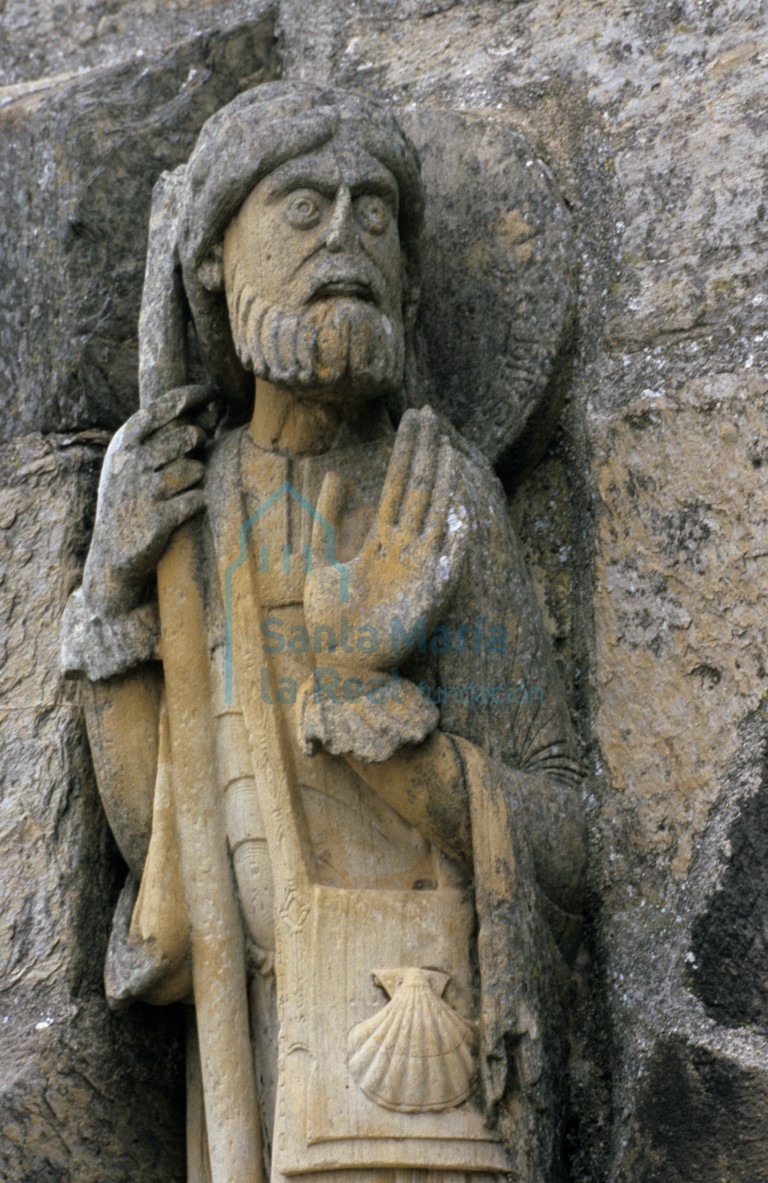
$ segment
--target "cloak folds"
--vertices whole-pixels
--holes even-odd
[[[575,826],[577,769],[569,724],[539,617],[523,606],[532,602],[517,544],[506,524],[506,508],[494,478],[478,464],[467,463],[475,503],[485,507],[460,588],[445,619],[454,626],[484,613],[509,627],[511,643],[507,654],[463,653],[461,667],[443,657],[412,670],[416,681],[422,672],[439,686],[461,677],[478,685],[523,679],[544,689],[542,702],[493,704],[471,709],[456,701],[444,705],[442,728],[451,735],[463,765],[471,819],[475,928],[467,938],[479,1030],[479,1075],[486,1121],[502,1135],[514,1167],[530,1177],[529,1155],[540,1158],[543,1175],[550,1150],[556,1067],[561,1059],[563,962],[551,934],[556,929],[563,949],[573,945],[579,870],[561,834]],[[106,977],[113,1000],[125,1003],[132,997],[161,1002],[189,996],[191,990],[184,877],[175,808],[176,774],[164,706],[157,721],[160,735],[152,837],[137,900],[135,881],[130,882],[116,915]],[[276,904],[277,981],[291,970],[282,961],[280,927],[303,912],[302,902],[285,911],[284,900],[296,898],[296,866],[310,866],[300,800],[274,755],[286,749],[277,707],[266,706],[252,677],[264,663],[258,624],[258,572],[249,546],[245,593],[234,603],[237,701],[226,710],[226,727],[244,727],[251,756],[250,768],[228,769],[225,779],[247,781],[259,803],[254,816],[235,819],[241,830],[233,834],[231,816],[226,826],[243,912],[249,913],[238,865],[238,850],[247,850],[248,831],[262,826],[272,868]],[[204,646],[211,668],[212,697],[197,706],[212,715],[208,726],[214,734],[221,728],[223,611],[225,573],[241,546],[240,525],[247,520],[239,464],[240,432],[232,432],[217,445],[208,466],[209,520],[197,524],[196,555],[206,615]],[[508,580],[483,581],[477,568],[491,555]],[[312,883],[305,873],[301,889],[311,912]],[[212,798],[221,805],[226,785],[218,783]],[[175,901],[174,908],[156,908],[156,900]],[[548,814],[550,789],[559,805]],[[246,998],[245,974],[236,987]],[[550,833],[539,834],[541,815]],[[271,1115],[264,1123],[271,1134]]]

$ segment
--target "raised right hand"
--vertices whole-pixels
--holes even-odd
[[[114,436],[107,451],[101,475],[94,531],[84,573],[83,587],[90,606],[103,616],[117,615],[132,610],[141,600],[146,579],[154,572],[174,530],[205,507],[205,493],[197,487],[204,478],[204,463],[188,455],[204,446],[206,438],[202,428],[183,421],[184,416],[211,401],[211,391],[202,386],[185,386],[170,391],[151,406],[135,413]]]
[[[327,562],[326,522],[337,531],[343,506],[343,482],[332,472],[326,476],[318,502],[313,532],[313,566],[304,583],[304,612],[311,636],[323,625],[339,637],[345,616],[355,637],[363,626],[377,638],[374,654],[356,653],[354,665],[386,670],[401,666],[413,649],[421,620],[427,629],[433,626],[456,588],[469,542],[470,526],[462,458],[448,440],[435,413],[426,407],[407,410],[400,423],[375,519],[358,555],[347,563]],[[346,570],[347,599],[342,599],[340,574]],[[333,665],[333,653],[322,657]]]

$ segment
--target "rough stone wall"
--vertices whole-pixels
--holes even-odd
[[[109,434],[138,403],[137,324],[152,185],[161,171],[185,160],[204,119],[237,92],[276,73],[274,23],[268,11],[239,18],[173,43],[172,32],[153,43],[149,34],[122,53],[130,59],[73,76],[0,90],[3,220],[0,230],[0,398],[6,442],[0,445],[0,1065],[0,1179],[13,1183],[184,1183],[184,1009],[138,1007],[114,1016],[105,1007],[102,970],[111,915],[124,875],[98,801],[76,688],[59,677],[59,622],[67,596],[80,577],[91,528],[98,475]],[[53,69],[62,46],[54,27],[41,20],[30,47]],[[7,17],[24,15],[19,5]]]
[[[584,739],[592,838],[588,943],[579,965],[573,1044],[571,1155],[574,1181],[754,1183],[764,1177],[768,1134],[765,901],[768,891],[766,636],[761,598],[767,567],[765,257],[765,14],[754,0],[605,0],[588,4],[554,0],[282,0],[269,10],[247,3],[72,0],[67,4],[7,2],[3,7],[3,57],[10,89],[0,92],[0,139],[7,162],[0,285],[6,436],[2,533],[3,749],[3,973],[0,979],[0,1172],[10,1180],[177,1178],[181,1169],[173,1106],[136,1100],[149,1076],[143,1049],[160,1038],[154,1014],[112,1019],[99,1010],[98,967],[115,867],[97,810],[77,711],[54,671],[55,621],[85,543],[99,437],[63,442],[81,432],[111,429],[135,402],[134,339],[145,215],[153,174],[183,158],[202,118],[258,74],[284,76],[370,88],[399,102],[500,111],[516,123],[553,171],[574,212],[580,253],[578,329],[563,425],[544,461],[511,495]],[[98,1168],[99,1112],[112,1127]],[[145,1155],[164,1140],[163,1165]],[[175,1044],[162,1053],[171,1076]]]
[[[182,1180],[183,1090],[179,1069],[180,1015],[166,1016],[142,1008],[117,1020],[105,1010],[100,968],[117,887],[115,854],[98,801],[81,717],[72,689],[58,676],[58,619],[67,590],[73,586],[84,556],[102,451],[74,437],[23,435],[0,447],[0,617],[3,627],[0,663],[0,934],[0,1179],[22,1183],[95,1183],[128,1178]]]

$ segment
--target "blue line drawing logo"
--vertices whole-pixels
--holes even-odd
[[[248,532],[277,502],[286,497],[290,498],[307,512],[312,520],[314,528],[316,523],[323,529],[325,536],[325,561],[339,570],[340,582],[340,603],[347,604],[349,595],[348,582],[349,573],[346,565],[336,558],[334,526],[288,481],[284,481],[240,526],[240,548],[238,556],[225,571],[225,704],[233,705],[233,578],[236,571],[248,559]],[[259,570],[263,574],[269,570],[270,554],[269,544],[261,543],[259,557]],[[292,555],[290,547],[287,543],[281,550],[281,569],[284,574],[289,574]],[[303,564],[305,574],[312,570],[312,546],[304,545]]]

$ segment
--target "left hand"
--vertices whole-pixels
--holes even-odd
[[[313,637],[321,630],[338,638],[345,632],[353,640],[354,654],[334,648],[316,656],[316,665],[340,672],[345,687],[362,682],[363,692],[353,698],[325,692],[315,676],[302,687],[298,707],[299,738],[309,755],[321,745],[329,752],[350,754],[366,762],[386,760],[405,743],[419,743],[436,727],[440,713],[407,679],[398,678],[398,668],[434,624],[455,590],[470,535],[460,457],[440,432],[438,418],[428,409],[406,412],[398,432],[375,521],[358,556],[345,565],[333,559],[333,542],[343,508],[343,485],[337,474],[329,472],[322,486],[313,533],[313,564],[305,582],[304,604],[306,624]],[[366,646],[355,643],[364,634]]]
[[[337,473],[327,474],[320,493],[312,540],[312,569],[305,580],[303,609],[311,636],[320,625],[333,629],[338,638],[344,616],[349,634],[354,639],[364,625],[369,638],[373,628],[378,641],[376,652],[354,654],[355,668],[386,670],[399,666],[416,646],[407,642],[423,623],[426,630],[433,626],[455,590],[470,535],[461,457],[441,433],[438,419],[429,408],[407,411],[400,426],[382,490],[377,516],[358,555],[346,565],[335,561],[326,539],[336,535],[343,506],[343,484]],[[332,651],[322,655],[332,663],[343,664],[344,655]]]

